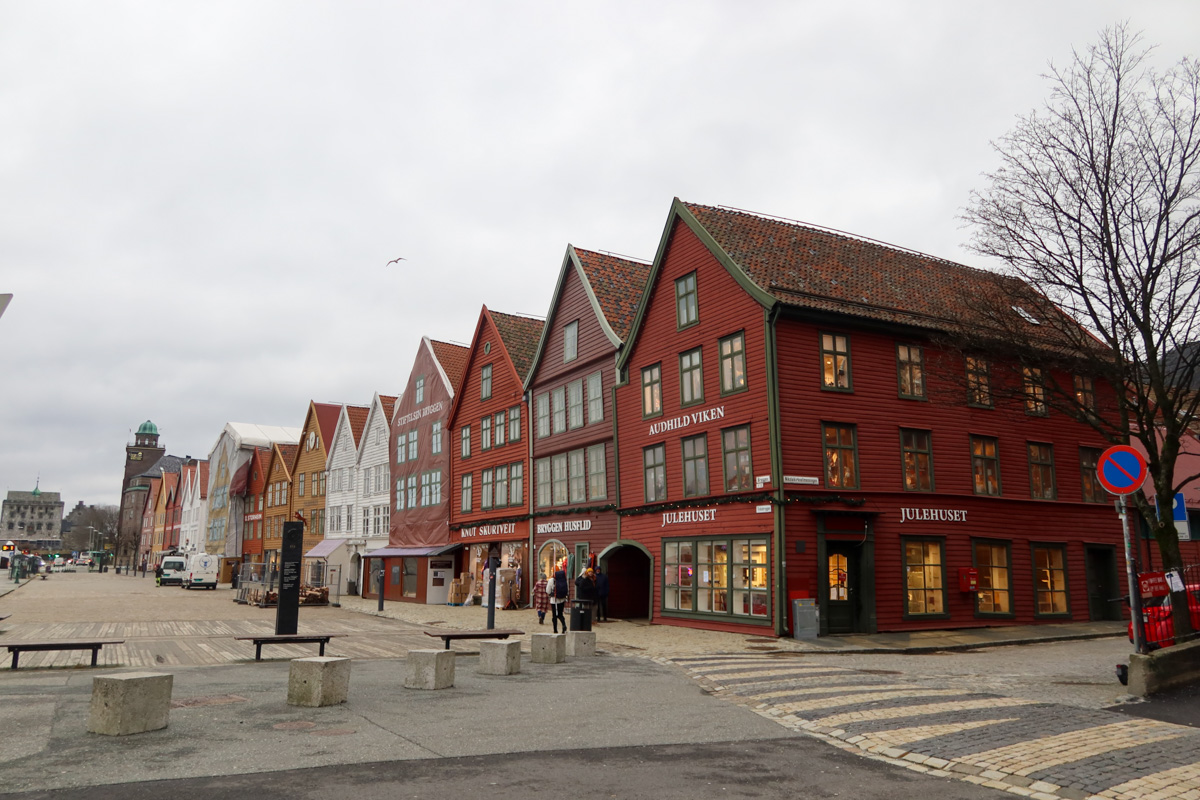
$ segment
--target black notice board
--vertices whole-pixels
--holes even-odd
[[[275,634],[297,634],[298,616],[303,548],[303,522],[284,522],[280,555],[280,584],[279,588]]]

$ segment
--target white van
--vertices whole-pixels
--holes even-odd
[[[182,585],[187,589],[196,588],[210,588],[215,590],[217,586],[217,557],[206,553],[196,553],[191,555],[188,561],[187,574]]]
[[[186,574],[187,560],[183,555],[169,555],[163,557],[161,562],[162,574],[158,585],[182,585]]]

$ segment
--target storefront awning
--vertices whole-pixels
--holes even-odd
[[[345,543],[345,539],[324,539],[305,554],[304,558],[326,558],[334,552],[339,547]]]
[[[388,547],[379,549],[366,553],[363,557],[367,558],[380,557],[403,557],[434,556],[450,552],[459,547],[459,542],[454,544],[431,547],[415,547],[411,548],[399,547]]]

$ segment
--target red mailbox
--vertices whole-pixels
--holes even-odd
[[[961,592],[976,592],[978,587],[978,570],[973,567],[961,567],[958,572],[959,580],[959,587]]]

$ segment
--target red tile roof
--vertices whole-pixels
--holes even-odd
[[[199,461],[200,473],[200,495],[202,499],[206,499],[210,473],[210,462],[206,460]]]
[[[320,403],[313,401],[315,407],[323,448],[328,452],[341,409],[340,404]]]
[[[274,443],[285,472],[290,478],[295,457],[299,449],[299,444]]]
[[[470,348],[436,340],[431,340],[432,351],[450,382],[453,392],[457,394],[461,385],[468,363]]]
[[[609,325],[622,341],[626,339],[640,303],[651,269],[650,264],[574,247],[576,255]]]
[[[359,445],[366,421],[370,411],[368,407],[348,405],[346,408],[355,447]]]
[[[544,324],[543,320],[529,317],[507,314],[488,310],[490,315],[521,381],[524,381],[534,358]]]
[[[380,395],[380,400],[386,420],[389,424],[394,414],[395,405],[399,398],[396,396]]]

